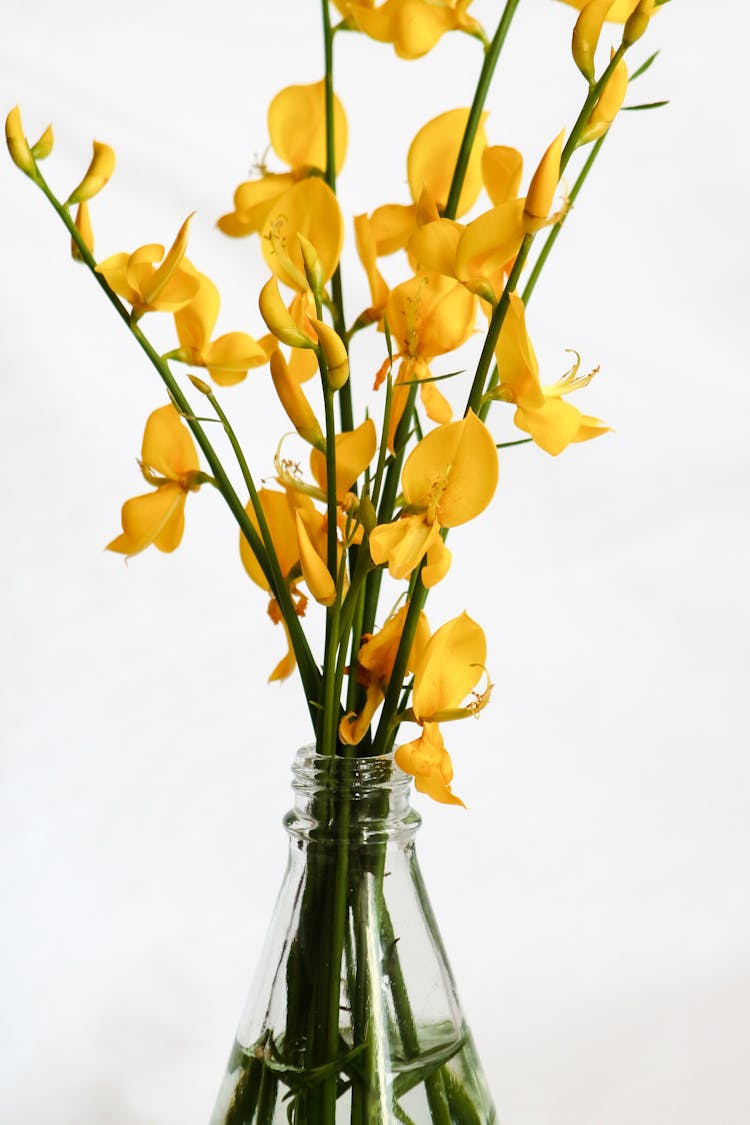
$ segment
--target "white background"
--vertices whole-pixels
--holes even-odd
[[[750,977],[748,679],[747,99],[745,6],[672,0],[637,53],[664,52],[630,99],[671,98],[668,109],[618,119],[530,308],[529,324],[547,383],[564,372],[569,346],[602,372],[577,403],[617,431],[551,459],[532,446],[507,451],[492,512],[451,538],[455,567],[430,604],[433,627],[466,608],[488,631],[495,697],[479,723],[449,730],[463,812],[422,801],[421,862],[504,1125],[745,1125],[750,1118]],[[298,684],[264,685],[284,643],[237,561],[236,535],[216,493],[189,497],[185,542],[173,557],[150,551],[126,565],[101,549],[118,532],[121,501],[142,490],[135,463],[146,415],[165,400],[155,376],[84,269],[68,261],[66,235],[46,202],[7,160],[0,162],[2,505],[2,956],[0,1119],[22,1125],[205,1125],[284,865],[290,757],[309,734]],[[321,40],[314,0],[110,5],[38,1],[5,15],[0,42],[0,107],[19,102],[32,140],[53,119],[58,137],[47,175],[63,197],[83,174],[94,135],[116,147],[119,169],[92,209],[99,257],[151,241],[170,242],[186,213],[197,209],[189,257],[223,289],[222,330],[262,331],[254,296],[265,277],[254,242],[225,240],[213,226],[266,143],[265,106],[280,87],[321,77]],[[434,113],[470,102],[480,47],[454,35],[419,63],[400,63],[389,49],[348,35],[337,45],[337,86],[348,111],[352,141],[340,188],[347,214],[407,199],[403,161],[410,136]],[[549,0],[524,0],[489,104],[489,140],[522,147],[529,169],[582,100],[582,83],[567,53],[574,12]],[[222,396],[262,478],[284,424],[262,369]],[[383,347],[377,340],[354,356],[362,403]],[[349,312],[366,293],[348,248]],[[168,319],[147,318],[146,328],[171,347]],[[492,28],[498,5],[476,0],[474,11]],[[508,413],[497,412],[498,440],[512,436]]]

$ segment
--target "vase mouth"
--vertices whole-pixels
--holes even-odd
[[[298,751],[292,766],[292,788],[295,794],[295,806],[283,820],[290,835],[309,841],[339,838],[343,835],[365,842],[372,842],[377,839],[411,839],[422,818],[411,807],[409,801],[412,778],[396,765],[391,754],[374,757],[348,757],[318,754],[314,745],[307,745]]]

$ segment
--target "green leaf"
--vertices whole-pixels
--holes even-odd
[[[640,111],[660,108],[669,104],[669,100],[662,100],[650,103],[644,103],[636,105],[623,107],[623,111]]]
[[[525,439],[520,439],[512,441],[500,443],[496,443],[496,449],[502,449],[525,444],[532,442],[533,438],[527,438]]]
[[[639,77],[647,71],[654,62],[660,52],[657,50],[638,68],[630,75],[629,81],[631,82]]]
[[[398,1075],[394,1081],[393,1087],[394,1097],[399,1098],[415,1086],[423,1082],[433,1074],[448,1061],[462,1050],[466,1043],[468,1036],[465,1032],[460,1038],[447,1044],[443,1044],[422,1053],[409,1061],[409,1070]]]
[[[414,380],[406,380],[398,383],[399,386],[409,386],[442,381],[465,373],[465,369],[444,374],[443,375],[431,376],[425,378]]]

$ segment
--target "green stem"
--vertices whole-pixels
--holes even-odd
[[[143,333],[132,313],[110,288],[104,276],[96,272],[96,262],[75,225],[68,210],[55,196],[39,172],[36,182],[62,221],[76,245],[82,260],[159,375],[176,407],[183,416],[209,466],[216,485],[255,555],[280,606],[289,628],[291,642],[297,661],[311,717],[316,722],[316,712],[312,704],[320,698],[321,677],[298,619],[287,588],[273,559],[268,557],[261,538],[251,522],[216,452],[167,364],[157,352]]]
[[[458,156],[444,213],[445,218],[455,219],[461,192],[465,178],[471,152],[480,123],[483,109],[504,42],[520,0],[508,0],[494,36],[486,53]]]

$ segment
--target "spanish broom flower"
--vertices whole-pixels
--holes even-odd
[[[198,489],[205,479],[199,468],[198,455],[192,438],[172,403],[153,411],[146,422],[139,465],[143,476],[153,490],[125,502],[121,511],[123,533],[109,543],[106,549],[132,557],[152,545],[162,552],[170,553],[180,545],[184,529],[184,511],[187,494]]]
[[[416,740],[400,745],[395,752],[395,763],[405,772],[414,776],[416,789],[441,803],[464,805],[451,789],[453,773],[451,759],[445,747],[439,723],[478,714],[489,700],[490,687],[481,695],[476,695],[468,704],[464,702],[485,672],[486,640],[481,627],[464,613],[445,624],[432,635],[415,663],[411,707],[405,718],[420,724],[423,733]]]
[[[153,244],[144,245],[129,255],[125,252],[115,254],[99,263],[96,269],[105,279],[111,290],[130,304],[135,313],[141,314],[151,311],[175,312],[194,298],[200,287],[199,275],[185,259],[191,214],[184,222],[166,256],[163,245]]]
[[[451,554],[444,544],[440,529],[458,526],[476,517],[486,508],[494,494],[498,479],[498,456],[493,438],[478,417],[471,410],[464,418],[435,428],[418,443],[407,458],[402,475],[403,511],[399,519],[375,528],[369,536],[370,554],[376,565],[387,564],[391,577],[406,580],[426,555],[426,562],[421,571],[423,584],[429,588],[441,580],[450,568]]]
[[[326,169],[326,126],[324,81],[307,85],[293,85],[282,90],[273,98],[268,111],[268,129],[272,148],[290,171],[282,173],[269,173],[264,166],[260,168],[260,178],[241,183],[234,194],[234,210],[218,220],[218,226],[225,234],[236,237],[262,232],[269,214],[286,192],[296,183]],[[347,123],[345,111],[339,99],[334,97],[335,164],[337,173],[343,165],[347,144]]]
[[[579,377],[577,363],[567,375],[551,386],[541,387],[538,362],[526,326],[523,302],[517,294],[511,294],[509,307],[500,334],[495,354],[498,366],[499,385],[490,392],[490,398],[516,404],[514,420],[516,426],[531,436],[535,443],[551,455],[556,456],[571,443],[584,441],[601,435],[611,428],[597,418],[581,414],[576,407],[564,400],[563,396],[588,384],[595,372]]]

